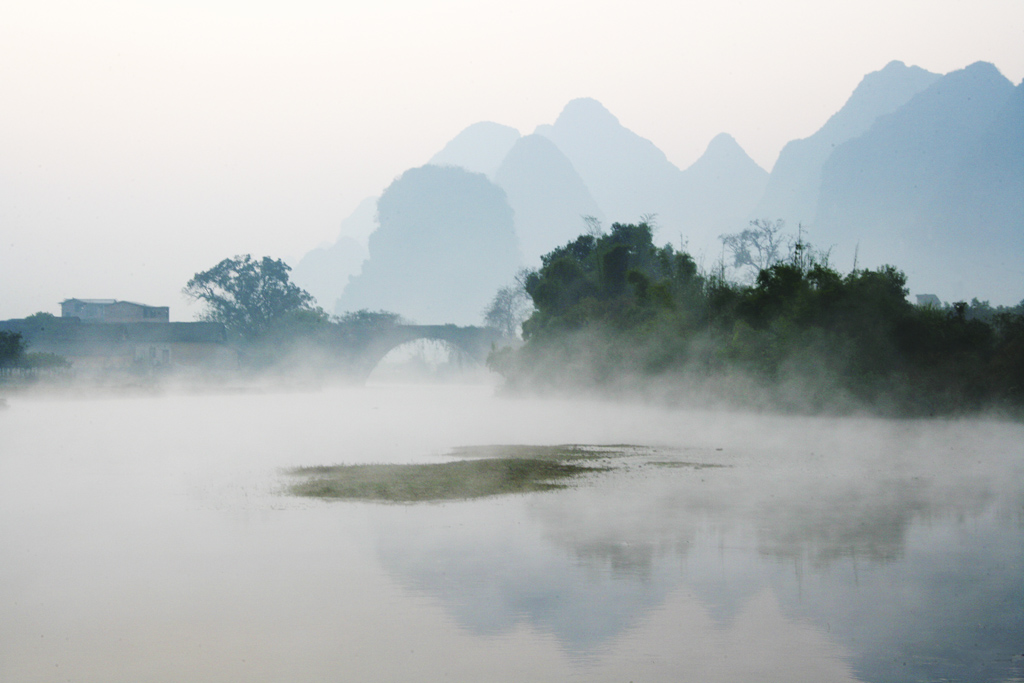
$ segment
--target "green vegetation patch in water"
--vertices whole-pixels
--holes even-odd
[[[592,460],[636,455],[646,453],[648,449],[644,447],[625,444],[601,445],[562,444],[560,445],[483,445],[456,447],[451,454],[461,458],[531,459],[564,462],[587,459]]]
[[[730,465],[710,463],[691,462],[679,461],[653,461],[648,463],[649,465],[670,468],[687,468],[696,469],[725,468],[730,467]]]
[[[552,459],[493,456],[489,458],[431,464],[375,464],[324,466],[297,468],[288,473],[304,478],[289,487],[289,493],[298,496],[394,502],[418,502],[467,499],[504,494],[546,491],[566,488],[565,480],[594,472],[606,471],[606,467],[584,466]]]

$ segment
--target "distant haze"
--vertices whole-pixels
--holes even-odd
[[[865,76],[844,105],[811,136],[788,143],[770,174],[753,160],[728,132],[713,137],[701,157],[685,170],[675,166],[655,144],[630,130],[597,100],[581,97],[568,102],[553,124],[538,126],[534,134],[522,136],[514,129],[491,122],[475,123],[454,137],[423,169],[457,169],[480,178],[473,186],[439,185],[418,200],[423,210],[406,201],[405,217],[415,228],[421,251],[443,273],[457,272],[501,247],[502,241],[488,242],[487,219],[477,224],[437,219],[431,207],[466,203],[469,192],[493,193],[492,180],[505,194],[524,266],[535,269],[546,253],[575,239],[583,230],[603,230],[614,222],[650,221],[659,244],[676,242],[706,268],[732,273],[723,248],[723,235],[739,233],[753,220],[781,223],[785,240],[802,239],[839,271],[894,265],[908,275],[911,293],[934,295],[947,302],[976,299],[1009,305],[1024,299],[1024,85],[1015,87],[991,64],[980,62],[943,75],[895,61]],[[363,229],[370,199],[345,221],[336,245],[307,253],[296,272],[296,280],[341,313],[358,301],[360,307],[387,308],[411,316],[426,270],[380,266],[382,262],[401,263],[408,241],[377,241],[373,256],[353,271],[359,247],[347,234],[355,225]],[[488,281],[469,277],[450,299],[434,296],[431,311],[441,321],[466,320],[466,301],[486,295]],[[359,270],[375,273],[369,278],[349,282]],[[354,299],[345,287],[361,289]]]
[[[340,224],[365,198],[378,196],[400,173],[428,162],[462,129],[489,120],[526,134],[554,121],[567,102],[584,96],[599,101],[627,129],[654,143],[677,168],[689,168],[719,133],[726,132],[767,172],[786,142],[810,136],[841,107],[863,76],[896,59],[940,75],[979,61],[991,62],[1016,86],[1024,76],[1024,4],[1017,1],[864,3],[830,7],[808,2],[758,3],[726,2],[700,6],[647,1],[607,6],[566,1],[496,5],[446,0],[428,3],[227,2],[165,4],[12,0],[5,4],[0,29],[0,258],[0,319],[51,310],[64,298],[115,298],[171,307],[172,319],[191,319],[179,290],[192,274],[234,254],[272,255],[296,266],[304,254],[338,240]]]

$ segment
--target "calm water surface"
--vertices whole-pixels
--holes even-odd
[[[0,417],[0,681],[828,681],[1024,681],[1024,427],[993,421],[898,421],[785,417],[672,411],[594,402],[534,401],[495,398],[489,386],[376,386],[347,390],[64,400],[14,397]],[[456,445],[562,443],[644,445],[649,450],[566,491],[439,504],[395,505],[304,500],[283,496],[284,467],[365,462],[437,462]]]

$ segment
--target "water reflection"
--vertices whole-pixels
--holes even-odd
[[[720,451],[693,449],[686,456],[729,467],[666,470],[635,463],[628,473],[601,476],[574,491],[481,505],[477,503],[385,512],[377,517],[378,551],[385,568],[410,588],[440,598],[462,627],[482,636],[508,632],[524,624],[552,635],[577,658],[601,654],[679,592],[699,602],[718,630],[731,628],[767,592],[774,597],[782,614],[796,624],[810,624],[847,650],[852,672],[863,681],[947,680],[1006,681],[1024,675],[1019,639],[1024,630],[1024,541],[1021,446],[1008,439],[987,446],[1005,450],[978,455],[967,441],[979,435],[958,434],[946,424],[935,434],[916,432],[876,441],[874,454],[848,448],[822,455],[790,449],[748,447],[739,458]]]
[[[358,391],[87,400],[12,401],[0,422],[0,681],[298,681],[348,680],[629,681],[883,681],[934,680],[1006,681],[1023,678],[1020,635],[1024,627],[1024,427],[987,422],[897,422],[686,413],[601,403],[504,401],[479,388],[369,388]],[[441,504],[401,505],[309,501],[282,496],[286,467],[348,462],[434,462],[453,447],[490,443],[644,443],[661,450],[572,490]],[[726,467],[662,467],[653,463],[674,459]]]
[[[385,568],[409,587],[441,598],[461,626],[481,636],[508,633],[522,625],[555,636],[561,645],[578,654],[588,652],[621,633],[640,616],[661,603],[678,582],[678,567],[651,565],[646,572],[633,574],[610,572],[573,558],[569,550],[543,541],[518,504],[500,503],[476,506],[466,521],[467,512],[462,505],[438,506],[424,512],[381,515],[378,538],[380,557]]]

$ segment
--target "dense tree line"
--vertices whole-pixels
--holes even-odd
[[[68,370],[71,366],[70,362],[61,356],[47,352],[29,351],[21,333],[8,331],[0,331],[0,378],[14,376],[22,377],[33,376],[43,371],[60,372]],[[26,319],[32,319],[41,316],[54,316],[43,313],[36,313]]]
[[[733,236],[737,265],[756,265],[755,275],[748,285],[726,278],[724,265],[715,273],[702,272],[688,253],[653,245],[649,224],[614,224],[607,234],[586,234],[542,257],[542,266],[523,281],[536,310],[522,326],[525,346],[493,353],[489,363],[513,386],[616,389],[647,387],[699,387],[731,401],[763,403],[803,410],[853,410],[865,407],[903,414],[925,414],[996,407],[1018,410],[1024,403],[1024,305],[1002,310],[977,301],[945,307],[920,307],[908,302],[905,274],[891,266],[842,274],[830,267],[827,258],[799,239],[780,240],[759,252],[763,259],[751,258],[750,239],[779,238],[779,224],[755,224],[745,243],[742,234]]]
[[[19,366],[23,358],[25,351],[25,347],[21,333],[5,331],[0,331],[0,368],[10,368]]]

